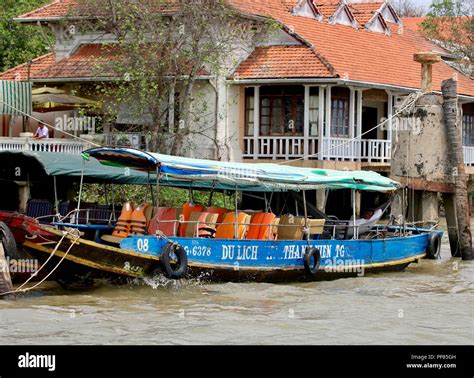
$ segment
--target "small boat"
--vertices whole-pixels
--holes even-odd
[[[154,206],[143,204],[136,207],[125,203],[118,221],[107,225],[90,223],[80,224],[77,216],[44,224],[28,219],[25,237],[17,240],[28,253],[38,259],[60,284],[68,288],[92,285],[98,279],[111,279],[119,283],[127,278],[152,277],[160,272],[173,279],[196,276],[221,280],[284,281],[289,280],[319,280],[361,275],[371,272],[401,270],[425,257],[436,258],[440,255],[442,231],[397,225],[377,224],[388,204],[372,212],[366,220],[356,218],[354,201],[352,220],[343,221],[319,212],[307,199],[307,191],[347,189],[391,194],[400,187],[398,183],[374,172],[362,171],[340,171],[295,167],[273,164],[252,164],[214,161],[171,156],[130,149],[97,148],[84,152],[85,162],[96,159],[105,166],[123,167],[126,175],[131,170],[146,172],[150,186],[156,186]],[[183,209],[160,207],[160,186],[209,191],[211,199],[214,192],[234,192],[234,208],[211,208],[211,200],[206,207],[192,202],[184,204]],[[283,205],[276,214],[272,212],[268,198],[277,195],[293,195],[297,209],[303,209],[303,215],[286,213]],[[252,210],[239,209],[238,197],[248,195],[264,201],[265,205]]]

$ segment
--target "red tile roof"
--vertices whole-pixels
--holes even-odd
[[[34,60],[30,72],[30,78],[34,81],[39,81],[45,79],[59,81],[67,79],[71,79],[81,81],[86,79],[103,78],[114,78],[113,67],[107,64],[111,62],[118,57],[120,53],[117,47],[112,44],[82,44],[71,56],[55,62],[53,54],[49,54]],[[27,65],[23,64],[0,74],[0,79],[11,80],[15,80],[18,74],[26,81],[27,73]],[[204,76],[210,73],[202,68],[198,74]]]
[[[376,2],[372,3],[352,3],[348,6],[361,27],[365,27],[366,24],[373,18],[375,13],[380,10],[384,3],[382,2]]]
[[[373,33],[340,25],[330,25],[326,22],[321,22],[309,18],[292,15],[288,7],[288,0],[284,3],[280,0],[227,0],[233,7],[240,11],[248,14],[271,17],[294,31],[296,35],[314,49],[315,53],[331,66],[340,77],[349,77],[349,80],[402,87],[415,88],[420,88],[420,65],[413,61],[413,54],[422,51],[441,50],[438,46],[430,42],[409,27],[405,27],[402,34],[397,33],[397,28],[389,27],[392,31],[391,37],[381,33]],[[51,5],[39,9],[24,16],[29,18],[48,17],[59,17],[66,14],[75,0],[54,1]],[[442,62],[434,65],[433,73],[434,77],[434,89],[439,91],[442,80],[453,77],[457,71]],[[474,96],[474,81],[458,72],[459,80],[459,93]],[[315,0],[316,4],[320,3],[337,2],[337,0]],[[288,49],[296,54],[302,54],[300,49]],[[375,6],[368,3],[367,7]]]
[[[425,19],[425,17],[405,17],[407,18],[402,18],[404,28],[406,28],[414,31],[417,32],[421,31],[421,24]]]
[[[55,63],[54,57],[52,53],[50,53],[39,57],[32,60],[30,70],[30,77],[31,79],[35,78],[38,73]],[[0,80],[15,80],[26,81],[28,78],[28,65],[29,64],[25,63],[20,65],[6,71],[0,74]]]
[[[272,46],[270,47],[257,47],[246,61],[240,65],[234,75],[234,78],[243,79],[282,78],[334,77],[325,65],[316,56],[310,49],[304,46]]]
[[[339,4],[324,4],[318,3],[317,5],[317,9],[322,13],[325,18],[330,18],[336,11],[339,7]]]
[[[110,70],[108,73],[105,66],[107,62],[112,61],[117,54],[117,50],[114,46],[98,44],[85,44],[80,46],[72,56],[63,59],[39,72],[35,75],[35,79],[79,79],[95,77],[112,77]]]
[[[44,6],[30,12],[24,14],[17,17],[18,19],[38,20],[44,19],[59,18],[67,16],[71,9],[77,4],[77,0],[56,0]]]
[[[397,27],[390,37],[381,33],[373,33],[341,25],[332,25],[304,17],[292,16],[278,0],[262,0],[257,3],[251,0],[229,0],[235,7],[247,13],[262,14],[267,14],[293,30],[296,34],[310,45],[334,67],[339,76],[348,78],[348,80],[401,87],[414,88],[420,88],[421,80],[420,65],[413,60],[413,55],[418,52],[425,51],[440,50],[440,48],[412,30],[407,29],[401,34],[397,34]],[[474,81],[458,72],[445,63],[434,64],[433,71],[434,90],[440,90],[441,82],[458,74],[459,94],[474,96]]]

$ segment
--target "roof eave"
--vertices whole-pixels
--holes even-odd
[[[331,78],[306,78],[252,78],[235,80],[233,79],[228,79],[225,84],[244,85],[271,84],[333,84],[367,88],[368,89],[382,89],[403,92],[412,92],[419,91],[421,88],[394,85],[388,84],[369,82],[354,80],[344,80],[337,77]],[[463,100],[474,101],[474,95],[459,94],[458,97]],[[436,93],[442,93],[439,91],[433,91]]]

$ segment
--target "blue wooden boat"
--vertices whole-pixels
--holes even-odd
[[[152,276],[161,271],[170,278],[205,275],[209,279],[270,281],[291,280],[315,280],[360,275],[370,272],[401,270],[425,257],[438,258],[440,251],[442,231],[402,226],[358,223],[355,217],[350,221],[336,221],[322,214],[317,227],[312,226],[314,216],[309,215],[306,191],[321,189],[341,189],[364,190],[391,193],[400,187],[397,182],[373,172],[357,171],[353,172],[291,167],[273,164],[254,164],[219,162],[170,156],[129,149],[98,148],[86,151],[85,159],[96,159],[105,165],[125,168],[124,175],[130,169],[148,172],[150,185],[156,185],[156,208],[160,208],[159,201],[160,186],[167,186],[215,191],[230,191],[252,193],[279,193],[294,192],[302,194],[304,213],[303,222],[292,226],[301,229],[298,237],[286,239],[268,237],[258,239],[201,237],[197,231],[193,237],[166,236],[160,231],[150,235],[129,235],[113,244],[102,241],[97,235],[105,230],[91,225],[78,225],[58,222],[48,225],[38,225],[38,239],[31,235],[22,245],[28,252],[54,268],[57,279],[65,284],[85,279],[136,277]],[[88,228],[94,233],[94,237],[86,237]],[[236,234],[240,224],[235,221]],[[269,229],[275,225],[260,225]],[[234,210],[239,220],[237,205]]]

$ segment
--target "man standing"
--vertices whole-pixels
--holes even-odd
[[[49,131],[45,124],[40,124],[35,133],[34,138],[35,139],[48,139],[49,137]]]

